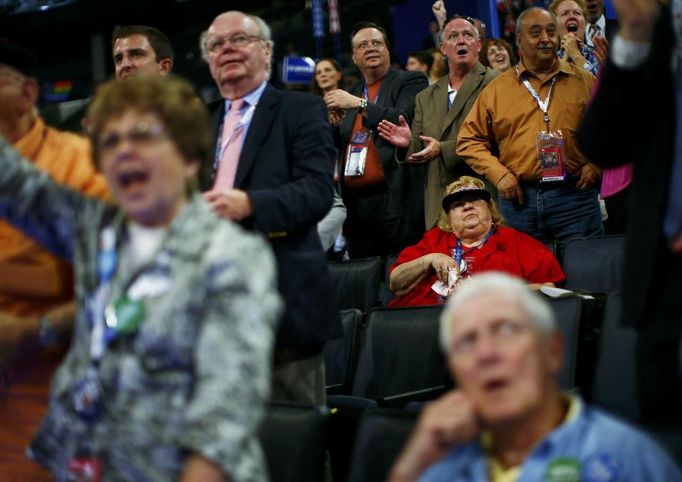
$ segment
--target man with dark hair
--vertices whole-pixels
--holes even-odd
[[[396,253],[419,240],[423,232],[423,166],[408,166],[401,168],[395,163],[395,146],[378,136],[378,123],[385,118],[396,124],[400,115],[410,123],[414,113],[415,95],[429,85],[426,78],[422,73],[401,71],[391,68],[388,42],[385,30],[380,26],[370,22],[361,22],[354,27],[351,38],[352,58],[362,75],[362,81],[347,91],[337,89],[327,93],[324,99],[330,111],[339,113],[340,131],[344,143],[342,195],[347,208],[347,219],[344,228],[350,256],[355,258]]]
[[[167,75],[172,69],[174,57],[172,46],[167,36],[159,30],[150,26],[132,25],[134,26],[119,26],[114,29],[112,36],[112,56],[115,68],[115,75],[118,80],[124,79],[140,73],[157,73],[161,75]]]
[[[408,54],[407,62],[405,66],[405,71],[414,71],[421,72],[428,76],[434,60],[432,56],[428,52],[424,51],[413,51]]]
[[[600,37],[605,38],[611,41],[618,30],[619,24],[617,20],[612,19],[605,17],[604,0],[586,0],[587,15],[586,42],[589,46],[594,46],[594,37]]]

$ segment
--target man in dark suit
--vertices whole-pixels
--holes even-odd
[[[369,22],[363,22],[354,26],[351,38],[354,62],[362,73],[362,81],[347,92],[339,89],[327,93],[324,98],[332,116],[340,122],[340,130],[344,145],[342,152],[344,159],[342,195],[347,208],[347,217],[344,229],[350,256],[358,257],[395,254],[419,240],[424,231],[423,204],[423,166],[398,166],[394,160],[395,146],[378,136],[378,123],[385,118],[396,124],[401,115],[410,123],[414,113],[416,94],[428,86],[428,79],[419,72],[405,72],[391,68],[387,37],[384,28]]]
[[[604,4],[604,0],[587,0],[586,4],[587,8],[587,21],[585,37],[586,43],[590,46],[594,47],[593,37],[598,36],[611,41],[618,30],[618,21],[605,17]]]
[[[268,85],[272,51],[270,29],[262,19],[232,10],[216,17],[201,39],[202,51],[223,98],[216,114],[217,138],[215,159],[212,166],[205,166],[201,181],[207,199],[218,215],[260,232],[270,239],[278,264],[279,288],[286,304],[276,343],[272,399],[324,404],[324,369],[321,347],[324,342],[340,334],[338,312],[330,298],[330,275],[315,226],[330,209],[333,197],[332,171],[335,154],[324,104],[319,98],[306,94],[277,90]]]
[[[612,43],[608,59],[602,71],[601,83],[580,127],[579,140],[587,157],[604,166],[613,166],[634,158],[633,182],[631,186],[625,268],[623,323],[638,329],[637,364],[637,379],[641,415],[644,421],[680,421],[682,405],[680,375],[678,364],[678,346],[682,328],[682,209],[680,209],[682,186],[674,184],[682,181],[682,127],[679,122],[682,111],[682,60],[677,52],[677,73],[672,72],[670,60],[675,48],[675,37],[669,7],[661,7],[656,0],[620,0],[614,2],[622,28]]]

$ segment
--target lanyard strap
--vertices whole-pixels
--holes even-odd
[[[526,76],[521,75],[520,77],[523,83],[529,92],[533,97],[536,101],[540,109],[544,115],[544,122],[546,123],[547,131],[551,130],[550,129],[550,119],[548,113],[548,109],[551,98],[552,91],[556,81],[556,74],[552,79],[548,94],[544,101],[541,100],[538,93],[537,93],[528,80]]]
[[[363,98],[369,101],[370,101],[368,91],[367,85],[365,83],[363,86]],[[379,92],[378,91],[374,99],[374,100],[371,101],[372,103],[377,104],[379,96]]]
[[[90,303],[92,327],[90,350],[91,359],[96,365],[101,359],[108,344],[115,336],[115,332],[106,329],[105,313],[112,291],[112,283],[118,264],[118,255],[116,251],[116,232],[112,226],[106,226],[100,234],[100,248],[97,259],[98,281],[98,287]]]
[[[462,244],[461,240],[458,239],[455,249],[451,250],[452,257],[453,257],[457,264],[457,266],[460,266],[463,255],[463,251]],[[482,243],[468,251],[472,251],[475,249],[479,249],[484,246],[494,232],[496,227],[493,225],[487,234]]]

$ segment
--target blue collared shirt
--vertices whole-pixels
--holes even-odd
[[[579,465],[581,482],[682,482],[682,474],[665,452],[643,433],[597,409],[586,407],[581,402],[577,416],[559,426],[537,445],[523,462],[518,482],[544,482],[547,478],[548,469],[558,463],[571,463]],[[490,481],[486,453],[478,440],[450,452],[444,459],[428,468],[418,481],[422,482],[486,482]]]

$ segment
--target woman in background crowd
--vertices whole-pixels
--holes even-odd
[[[509,70],[515,63],[515,61],[511,46],[508,42],[503,39],[489,39],[485,41],[479,55],[479,61],[484,65],[502,72]]]

